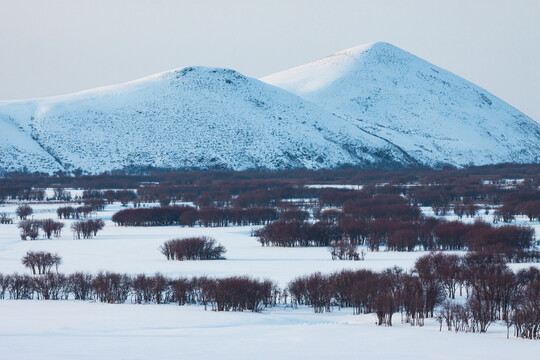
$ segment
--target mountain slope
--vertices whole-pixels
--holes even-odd
[[[289,91],[326,109],[356,124],[363,129],[388,140],[401,148],[421,163],[431,166],[446,164],[461,166],[490,164],[504,162],[540,162],[540,125],[517,110],[483,89],[451,73],[387,43],[373,43],[349,49],[310,63],[266,77],[261,80]]]
[[[17,126],[28,137],[35,139],[35,144],[28,147],[40,149],[57,162],[43,166],[35,159],[38,155],[28,152],[29,164],[23,164],[31,170],[51,170],[60,163],[65,170],[81,169],[93,173],[134,166],[149,166],[173,168],[224,168],[238,170],[253,168],[278,169],[299,167],[324,168],[350,164],[362,166],[376,166],[411,163],[406,154],[388,142],[366,133],[357,127],[294,95],[255,79],[248,78],[232,70],[200,67],[191,67],[159,74],[133,82],[64,96],[32,100],[0,103],[0,118]]]
[[[9,118],[0,114],[0,175],[11,172],[18,171],[39,171],[51,173],[62,169],[62,166],[33,139],[22,129]]]

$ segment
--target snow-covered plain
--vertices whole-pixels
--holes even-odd
[[[414,260],[426,252],[366,252],[366,261],[332,261],[327,248],[296,248],[262,247],[250,233],[257,226],[231,227],[213,227],[215,228],[170,226],[160,227],[116,227],[110,219],[113,214],[122,208],[119,203],[107,207],[95,216],[105,220],[106,227],[93,239],[74,239],[69,227],[76,220],[62,220],[66,225],[59,239],[45,239],[30,241],[21,241],[16,223],[0,226],[0,256],[1,272],[26,272],[20,260],[28,250],[58,252],[64,260],[59,270],[66,273],[78,271],[96,272],[104,270],[134,274],[141,273],[154,274],[158,272],[170,276],[195,276],[206,275],[211,276],[248,275],[260,278],[268,278],[278,282],[280,286],[286,286],[289,281],[298,276],[312,273],[317,271],[330,272],[348,268],[368,268],[379,270],[396,265],[407,269],[414,266]],[[226,260],[204,261],[167,261],[158,248],[168,239],[201,235],[213,237],[227,249]],[[32,204],[35,219],[56,218],[56,209],[59,204]],[[5,212],[13,215],[16,208],[14,204],[0,207],[0,213]]]
[[[229,313],[206,311],[201,306],[147,305],[121,305],[68,301],[6,301],[0,301],[0,315],[3,325],[0,329],[0,358],[13,360],[20,359],[238,359],[440,359],[533,359],[538,350],[538,341],[506,338],[506,328],[492,324],[487,334],[441,332],[433,320],[426,321],[426,326],[419,328],[401,324],[396,314],[393,327],[377,327],[374,315],[353,315],[350,310],[335,311],[331,313],[315,314],[309,309],[274,308],[262,313]]]
[[[0,315],[3,325],[0,331],[0,359],[41,359],[146,359],[150,358],[223,359],[299,359],[303,358],[374,359],[457,359],[466,358],[507,359],[511,356],[531,358],[538,346],[537,342],[512,338],[506,340],[506,328],[501,324],[493,324],[486,334],[466,334],[441,331],[433,319],[428,319],[422,328],[401,324],[399,315],[394,315],[394,327],[376,327],[374,315],[353,315],[351,309],[335,310],[331,313],[315,314],[308,308],[293,309],[281,306],[258,313],[220,313],[206,310],[201,306],[106,304],[87,301],[0,300]],[[16,224],[0,225],[0,273],[28,273],[19,260],[29,250],[57,251],[63,258],[60,272],[86,271],[94,273],[105,270],[135,274],[141,273],[154,274],[158,272],[172,277],[209,275],[214,276],[244,275],[275,280],[283,288],[294,277],[319,271],[326,273],[347,268],[367,268],[379,270],[396,265],[409,270],[414,265],[414,261],[426,252],[366,252],[366,261],[332,261],[326,248],[288,248],[262,247],[250,234],[253,227],[200,228],[170,227],[117,227],[109,220],[113,213],[122,207],[115,203],[96,215],[106,221],[106,227],[94,239],[74,240],[68,226],[74,220],[62,220],[67,224],[60,239],[21,241]],[[227,247],[226,261],[167,261],[158,248],[166,239],[208,234]],[[32,204],[35,219],[55,218],[58,204]],[[0,205],[0,213],[14,214],[17,203]],[[512,264],[514,270],[531,264]],[[480,215],[489,221],[493,215]],[[540,224],[534,223],[538,236]],[[424,213],[430,214],[431,209],[423,208]],[[520,217],[518,223],[529,223]],[[446,215],[450,220],[458,217]]]

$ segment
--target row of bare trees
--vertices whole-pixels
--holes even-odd
[[[260,281],[245,277],[233,277],[217,280],[204,277],[188,279],[170,279],[158,274],[154,276],[141,275],[135,276],[107,272],[94,275],[79,273],[66,276],[51,271],[52,267],[61,263],[59,255],[47,253],[29,253],[21,260],[36,276],[18,275],[0,275],[0,297],[4,298],[6,292],[11,299],[91,299],[111,303],[123,303],[129,300],[136,303],[157,303],[200,304],[218,311],[239,311],[246,310],[259,311],[264,307],[280,303],[285,304],[289,303],[294,307],[301,305],[313,307],[315,312],[327,312],[335,308],[352,308],[356,314],[374,313],[377,318],[377,324],[391,326],[394,313],[401,313],[401,322],[422,326],[426,318],[435,318],[442,328],[444,323],[449,330],[471,332],[486,332],[493,321],[505,322],[509,330],[513,325],[515,336],[536,339],[540,337],[540,270],[534,267],[513,273],[501,257],[471,253],[462,257],[450,254],[431,253],[418,259],[413,270],[408,272],[396,267],[379,272],[367,270],[345,270],[328,275],[318,273],[294,279],[282,292],[272,281]],[[459,302],[453,299],[459,296],[465,298]]]
[[[258,280],[243,276],[235,276],[218,279],[202,277],[172,279],[159,274],[151,276],[142,274],[133,276],[109,272],[101,272],[96,275],[85,273],[77,273],[66,275],[49,271],[42,275],[33,276],[17,274],[8,275],[0,274],[0,299],[42,299],[61,300],[65,299],[88,300],[95,300],[106,303],[124,303],[130,301],[134,303],[152,303],[156,304],[175,303],[179,305],[198,304],[215,311],[248,311],[261,312],[264,308],[276,305],[279,299],[280,291],[276,284],[269,280]]]
[[[255,207],[246,209],[240,208],[224,208],[209,207],[196,210],[183,214],[180,219],[180,224],[187,226],[201,225],[207,227],[241,226],[252,225],[264,225],[278,218],[278,213],[276,209]]]
[[[58,207],[56,212],[59,219],[75,219],[86,218],[96,211],[91,206],[83,205],[78,207],[68,206]]]
[[[531,248],[534,243],[534,229],[527,226],[518,226],[510,225],[494,227],[485,222],[477,221],[472,224],[466,224],[459,221],[453,221],[449,222],[429,217],[403,221],[394,219],[380,218],[372,220],[358,219],[348,216],[324,216],[327,220],[314,223],[294,220],[290,221],[281,220],[270,223],[254,232],[260,243],[264,246],[327,246],[332,242],[346,242],[357,245],[367,245],[371,251],[377,251],[382,245],[392,251],[412,251],[416,249],[433,250],[467,250],[482,252],[492,251],[505,256],[508,261],[540,261],[540,255]]]
[[[17,224],[21,231],[21,240],[28,240],[26,239],[35,240],[40,236],[40,230],[42,230],[46,238],[50,238],[54,237],[59,238],[62,230],[66,224],[51,219],[45,219],[43,220],[22,220]],[[103,229],[105,225],[104,221],[100,219],[92,219],[88,220],[75,222],[70,226],[75,238],[79,239],[83,238],[87,239],[97,235],[97,232]]]
[[[435,317],[441,325],[446,324],[448,330],[472,332],[485,332],[494,321],[504,321],[509,329],[513,325],[515,336],[535,339],[540,338],[540,270],[534,267],[513,273],[501,258],[470,253],[463,257],[438,253],[432,253],[417,260],[414,270],[408,273],[397,267],[378,273],[369,270],[343,271],[328,275],[318,273],[298,278],[290,282],[286,290],[291,298],[292,306],[305,305],[313,307],[315,312],[331,311],[333,307],[352,307],[356,313],[375,313],[378,325],[392,325],[392,315],[397,312],[401,312],[401,321],[413,325],[423,325],[425,318]],[[466,301],[459,303],[454,300],[458,291],[462,297],[464,292]]]

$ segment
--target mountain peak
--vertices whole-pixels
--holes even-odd
[[[405,52],[405,51],[387,42],[378,41],[376,42],[372,42],[360,45],[343,50],[335,54],[345,53],[356,54],[363,53],[368,51],[374,53],[400,52]]]
[[[321,59],[265,77],[263,81],[289,91],[330,111],[356,124],[366,131],[392,142],[421,163],[431,166],[450,164],[459,166],[491,164],[501,162],[540,162],[540,125],[517,110],[483,89],[402,49],[384,42],[375,42],[347,49]]]

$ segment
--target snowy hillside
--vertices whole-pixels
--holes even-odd
[[[298,167],[314,168],[333,167],[346,164],[365,166],[399,163],[410,163],[406,154],[386,141],[373,136],[344,120],[302,99],[283,90],[244,76],[232,70],[200,67],[190,67],[160,74],[125,84],[63,96],[24,101],[0,102],[0,118],[12,132],[17,132],[16,141],[3,141],[1,150],[11,162],[0,165],[11,170],[15,163],[30,170],[53,171],[60,167],[69,170],[80,168],[88,172],[94,173],[131,166],[149,166],[175,168],[227,168],[237,170],[252,168],[280,169]]]
[[[479,165],[506,162],[540,162],[540,125],[522,113],[483,89],[455,75],[387,43],[379,43],[365,45],[343,51],[320,60],[263,78],[264,82],[281,87],[334,113],[356,124],[364,130],[391,141],[417,160],[428,165],[450,164],[464,166],[472,164]]]
[[[91,90],[69,95],[29,100],[0,102],[0,173],[21,170],[49,172],[80,169],[93,173],[129,167],[198,168],[204,169],[221,168],[240,170],[253,168],[280,169],[301,167],[315,169],[345,165],[368,166],[425,164],[431,166],[446,164],[461,166],[513,162],[540,162],[540,125],[520,112],[484,90],[411,54],[385,43],[374,43],[343,51],[318,61],[257,80],[228,69],[196,67],[174,70],[124,84]]]
[[[31,137],[28,133],[21,128],[9,118],[0,114],[0,174],[7,172],[26,170],[37,170],[50,173],[62,169],[61,165],[35,141]]]

